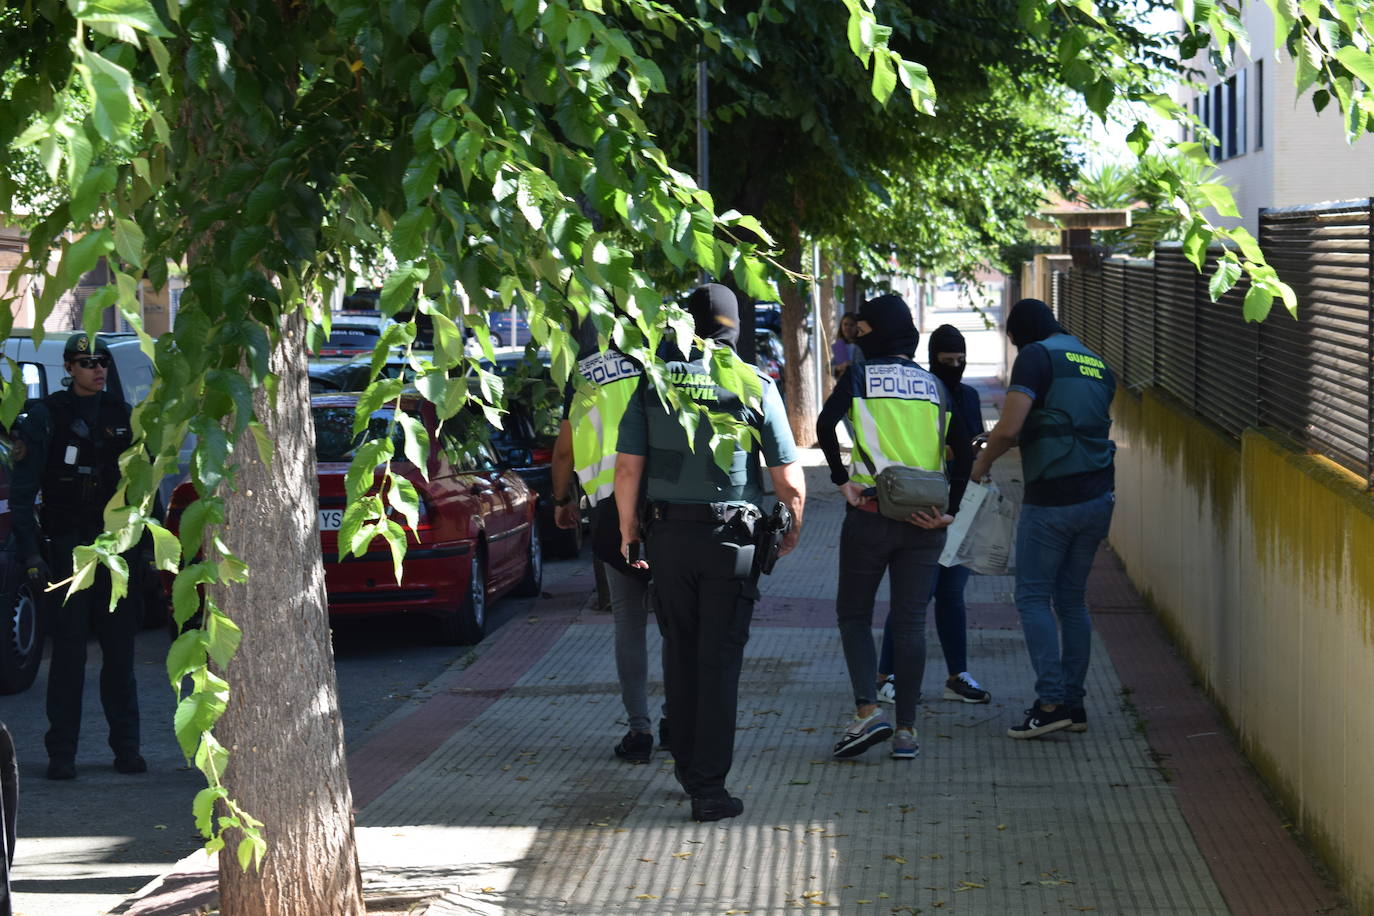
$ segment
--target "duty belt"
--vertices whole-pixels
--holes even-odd
[[[755,506],[724,503],[685,503],[651,502],[650,507],[650,516],[654,521],[671,520],[724,524],[739,518],[745,521],[751,521],[762,517],[760,512]]]

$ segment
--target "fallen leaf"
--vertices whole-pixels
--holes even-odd
[[[695,853],[688,851],[690,852],[680,852],[672,854],[674,858],[684,859],[692,856]]]
[[[153,829],[158,830],[163,830],[167,829],[166,825],[158,824],[159,825],[154,825]]]
[[[790,785],[809,785],[810,780],[803,778],[794,778],[790,780]]]
[[[639,860],[646,863],[656,864],[656,860],[649,858],[645,857],[641,857]]]
[[[725,911],[725,916],[740,916],[740,914],[748,914],[752,911],[745,909],[730,909]]]
[[[814,890],[812,891],[805,892],[800,896],[804,899],[816,898],[821,896],[823,892],[818,890]]]
[[[890,895],[884,892],[881,892],[877,895],[879,899],[890,899]]]
[[[648,894],[642,894],[636,895],[635,899],[646,900],[659,899],[658,895]]]
[[[908,860],[900,856],[892,854],[888,854],[883,857],[899,864],[908,864]]]
[[[791,828],[788,826],[776,826],[772,828],[776,831],[790,832]]]
[[[1007,829],[1007,825],[1003,824],[1000,824],[995,827],[999,831],[1004,831]]]
[[[495,893],[497,888],[492,887],[485,887],[481,888],[481,893]]]

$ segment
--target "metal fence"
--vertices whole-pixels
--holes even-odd
[[[1241,307],[1247,288],[1243,283],[1214,304],[1206,288],[1219,251],[1209,252],[1207,271],[1199,275],[1177,243],[1158,246],[1153,260],[1108,259],[1098,274],[1074,270],[1055,279],[1053,304],[1064,326],[1105,359],[1128,389],[1159,387],[1221,429],[1237,437],[1246,427],[1271,427],[1360,474],[1374,487],[1374,248],[1371,244],[1374,198],[1261,211],[1259,241],[1268,261],[1297,293],[1299,304],[1296,320],[1278,302],[1263,323],[1244,322]]]

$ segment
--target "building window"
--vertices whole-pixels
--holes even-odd
[[[1264,65],[1262,60],[1256,60],[1253,65],[1253,69],[1254,123],[1254,149],[1259,150],[1264,148],[1264,117],[1265,113],[1264,82]]]
[[[1213,161],[1221,161],[1224,157],[1225,124],[1224,93],[1224,87],[1223,83],[1219,83],[1211,90],[1211,106],[1212,120],[1209,126],[1212,133],[1217,139],[1217,143],[1212,147],[1211,152]]]

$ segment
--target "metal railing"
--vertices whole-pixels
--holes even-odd
[[[1297,293],[1300,309],[1296,320],[1277,301],[1265,322],[1245,322],[1241,308],[1248,287],[1243,283],[1213,303],[1206,286],[1220,250],[1209,251],[1206,272],[1198,274],[1177,243],[1158,245],[1153,260],[1107,259],[1100,273],[1069,272],[1054,279],[1054,306],[1064,326],[1105,359],[1128,390],[1160,387],[1200,416],[1235,437],[1248,427],[1270,427],[1374,482],[1374,247],[1371,243],[1374,203],[1373,199],[1261,210],[1259,241],[1268,261]]]

